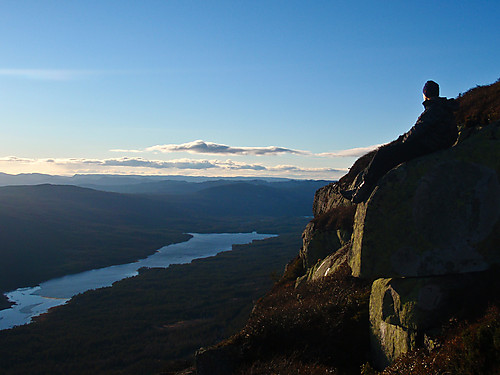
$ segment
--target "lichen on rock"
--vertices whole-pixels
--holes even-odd
[[[370,278],[387,277],[445,275],[452,273],[481,271],[500,261],[500,253],[492,250],[491,241],[498,241],[498,229],[500,217],[500,128],[498,123],[491,125],[464,142],[450,149],[434,153],[403,164],[389,172],[381,181],[369,200],[358,206],[355,219],[352,250],[349,257],[349,263],[355,276]],[[484,242],[491,245],[482,246]]]
[[[438,334],[443,323],[452,318],[461,318],[465,316],[470,316],[473,311],[483,308],[490,289],[493,294],[496,290],[488,287],[496,281],[496,271],[489,271],[442,276],[415,278],[385,278],[376,280],[372,285],[370,297],[370,318],[372,349],[375,364],[377,368],[381,369],[391,363],[402,354],[423,345],[424,339],[428,341]]]

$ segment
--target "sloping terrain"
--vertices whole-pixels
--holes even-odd
[[[388,263],[375,254],[357,261],[356,252],[377,248],[379,252],[391,251],[391,231],[376,240],[363,238],[364,233],[385,222],[380,218],[405,205],[397,198],[389,199],[395,188],[394,177],[425,174],[423,158],[396,168],[383,181],[367,203],[354,205],[341,197],[340,190],[359,185],[358,173],[372,160],[373,152],[361,157],[338,183],[328,185],[316,191],[313,209],[315,216],[303,233],[303,245],[298,257],[290,262],[282,279],[267,296],[258,302],[245,328],[232,338],[198,353],[197,375],[220,374],[295,374],[299,375],[334,374],[380,374],[372,368],[380,365],[379,356],[389,363],[382,374],[469,374],[488,375],[500,372],[499,323],[500,292],[495,281],[498,270],[498,212],[495,208],[498,203],[499,148],[500,104],[500,80],[491,85],[475,88],[457,98],[461,106],[456,116],[460,134],[457,149],[427,156],[438,165],[440,156],[456,152],[459,163],[468,163],[489,173],[456,193],[464,200],[446,201],[448,205],[428,204],[423,208],[432,207],[424,216],[418,216],[429,230],[428,237],[437,241],[421,242],[427,246],[460,245],[456,249],[475,255],[475,251],[485,254],[487,262],[462,268],[459,261],[454,269],[449,263],[429,265],[406,249],[409,257],[388,257],[388,262],[398,265],[403,259],[412,271],[410,259],[415,259],[421,265],[415,274],[425,276],[419,279],[401,278],[397,274],[385,276],[377,270],[369,278],[353,278],[353,266],[358,276],[363,267]],[[440,220],[449,208],[467,214],[452,217],[460,228],[471,228],[478,223],[477,218],[484,216],[494,221],[485,226],[460,234],[465,240],[459,243],[447,234],[454,233]],[[393,235],[403,237],[409,230],[402,221]],[[402,178],[397,182],[405,188],[412,188],[412,182]],[[386,196],[391,207],[374,205]],[[480,192],[484,187],[489,193],[478,198],[470,193]],[[378,295],[374,291],[375,285],[388,287]],[[373,211],[370,224],[364,220],[369,209]],[[461,274],[443,276],[448,268]],[[435,203],[436,195],[427,196],[427,203]],[[442,176],[453,174],[454,169],[448,169]],[[414,200],[416,196],[410,191],[409,199]],[[374,314],[379,314],[382,321],[374,319]],[[475,267],[483,272],[470,272]],[[450,251],[442,256],[454,256]],[[491,205],[484,204],[490,199]]]
[[[181,232],[181,228],[166,224],[175,222],[168,217],[177,217],[181,209],[172,204],[154,202],[149,199],[102,192],[70,186],[40,185],[36,186],[0,187],[0,290],[10,290],[17,287],[33,285],[50,278],[93,268],[134,260],[152,253],[157,249],[169,243],[185,240],[189,237]]]
[[[183,241],[189,238],[188,232],[210,232],[266,230],[266,223],[280,217],[283,224],[311,214],[312,194],[323,182],[306,181],[279,185],[263,183],[219,182],[210,182],[200,191],[177,194],[152,194],[148,195],[112,193],[68,185],[0,186],[0,291],[7,291],[23,286],[31,286],[51,278],[94,268],[129,262],[149,255],[159,248],[173,242]]]

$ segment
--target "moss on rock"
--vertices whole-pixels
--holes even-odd
[[[355,276],[371,278],[386,277],[441,275],[453,273],[485,270],[492,264],[500,262],[498,231],[500,216],[500,127],[498,123],[489,126],[456,147],[419,158],[402,165],[388,173],[381,181],[368,201],[358,206],[355,219],[352,250],[349,262]]]

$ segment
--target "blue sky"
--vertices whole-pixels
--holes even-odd
[[[366,150],[392,140],[410,128],[422,110],[421,86],[430,78],[440,83],[442,96],[454,97],[474,86],[493,83],[500,78],[500,31],[498,27],[499,1],[258,1],[24,1],[0,1],[0,125],[1,131],[0,172],[17,173],[41,172],[54,174],[97,173],[231,176],[269,176],[336,179]]]

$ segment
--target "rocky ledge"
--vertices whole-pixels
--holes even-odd
[[[443,324],[451,318],[467,317],[471,309],[484,307],[493,300],[498,302],[497,272],[500,266],[500,81],[492,85],[473,89],[458,98],[460,108],[457,115],[460,131],[459,139],[452,148],[424,156],[398,166],[384,176],[366,203],[355,205],[343,198],[339,190],[356,187],[360,181],[360,172],[369,164],[374,153],[370,153],[358,159],[347,174],[336,183],[325,186],[316,192],[313,208],[314,218],[304,230],[302,247],[296,260],[290,263],[283,278],[294,279],[297,290],[306,285],[316,285],[321,289],[321,281],[345,273],[371,287],[369,295],[369,311],[366,318],[369,322],[371,341],[368,357],[373,367],[382,370],[403,354],[420,347],[431,350]],[[198,352],[198,374],[208,374],[215,369],[221,374],[231,374],[245,358],[244,349],[248,342],[242,333],[238,339]],[[295,304],[304,305],[298,291]],[[303,348],[312,343],[304,342]],[[312,312],[316,306],[308,306]]]

